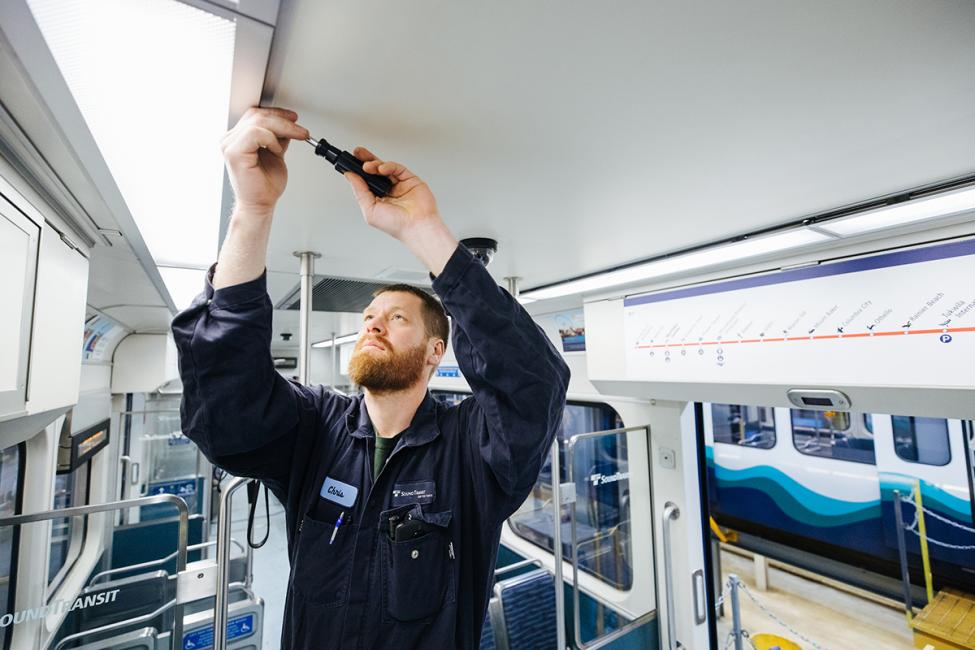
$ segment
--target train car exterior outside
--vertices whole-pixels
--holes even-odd
[[[937,579],[945,584],[970,587],[975,581],[970,565],[970,552],[960,548],[975,543],[969,460],[962,422],[954,419],[821,411],[722,404],[704,404],[709,502],[715,520],[734,528],[898,577],[898,547],[894,509],[896,492],[902,496],[902,513],[911,532],[906,533],[906,550],[915,558],[921,554],[912,492],[919,485],[923,506],[933,513],[926,518],[930,552]]]

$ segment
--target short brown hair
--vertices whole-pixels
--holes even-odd
[[[394,284],[380,288],[373,293],[373,297],[377,297],[382,294],[390,292],[399,292],[411,294],[419,298],[422,304],[421,312],[423,317],[427,336],[439,338],[443,340],[446,347],[449,336],[449,324],[445,310],[439,300],[428,292],[413,286],[405,284]]]

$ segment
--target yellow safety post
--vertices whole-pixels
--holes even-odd
[[[709,517],[711,530],[715,535],[721,542],[726,543],[729,541],[728,538],[721,529],[713,517]]]
[[[921,493],[920,480],[915,480],[913,489],[918,521],[918,530],[920,538],[920,544],[926,588],[927,599],[929,603],[934,600],[931,568],[926,533],[924,513]]]

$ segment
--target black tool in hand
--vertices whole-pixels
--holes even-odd
[[[315,147],[315,154],[324,158],[331,163],[339,173],[352,172],[358,175],[365,180],[371,192],[378,197],[383,197],[387,195],[392,187],[393,183],[388,177],[364,172],[361,162],[355,156],[332,145],[324,139],[316,140],[310,138],[305,141]]]

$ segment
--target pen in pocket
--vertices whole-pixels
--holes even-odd
[[[339,516],[335,524],[330,540],[329,545],[330,545],[334,542],[339,526],[343,523],[343,519],[346,512],[342,511]]]

